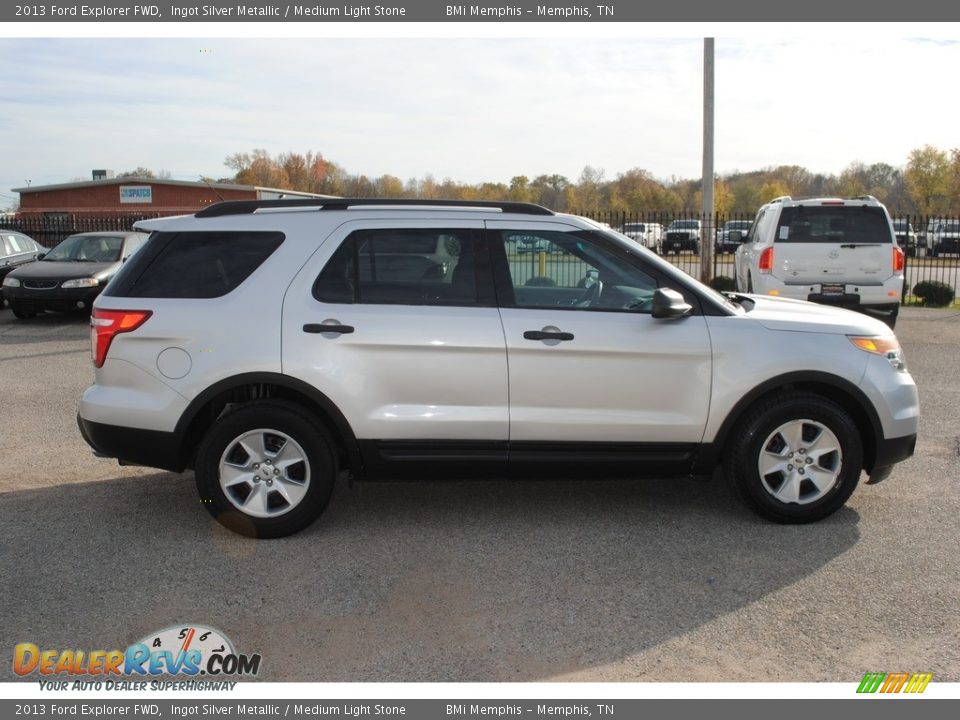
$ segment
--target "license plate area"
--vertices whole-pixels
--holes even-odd
[[[824,296],[841,296],[844,294],[845,286],[841,283],[823,283],[821,286],[821,294]]]

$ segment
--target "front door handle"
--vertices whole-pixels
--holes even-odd
[[[303,331],[307,333],[316,334],[323,334],[327,333],[340,334],[350,334],[354,332],[354,327],[349,325],[340,324],[333,321],[326,321],[323,323],[313,323],[303,325]]]
[[[525,331],[523,335],[524,339],[541,341],[546,340],[571,341],[575,338],[572,333],[555,330],[541,330],[537,331]]]

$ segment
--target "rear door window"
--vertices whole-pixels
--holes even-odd
[[[453,228],[359,229],[348,236],[330,259],[314,284],[313,295],[317,300],[327,303],[396,304],[407,305],[464,305],[491,304],[490,292],[481,293],[477,281],[477,262],[483,255],[480,251],[480,232],[475,229]]]

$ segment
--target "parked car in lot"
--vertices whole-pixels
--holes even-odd
[[[746,241],[735,253],[736,288],[744,292],[806,300],[853,309],[882,318],[892,329],[898,316],[904,281],[905,251],[895,243],[892,224],[885,207],[873,197],[865,196],[850,199],[826,198],[795,200],[789,197],[778,198],[760,208]]]
[[[717,231],[716,246],[716,251],[718,254],[734,252],[746,238],[753,220],[729,220]]]
[[[0,283],[10,272],[24,264],[35,261],[45,250],[41,245],[25,234],[14,231],[0,229]],[[0,308],[6,302],[2,292],[2,285],[0,285]]]
[[[662,243],[664,252],[672,252],[678,255],[683,251],[688,251],[699,255],[702,230],[702,222],[697,219],[676,219],[671,222],[667,229]]]
[[[932,231],[928,232],[927,239],[930,256],[937,257],[946,254],[960,254],[960,220],[944,220],[936,222]]]
[[[662,254],[662,244],[663,228],[659,223],[651,222],[635,222],[623,224],[618,231],[627,237],[639,243],[658,254]]]
[[[909,256],[926,255],[926,248],[925,244],[919,242],[918,236],[910,222],[904,219],[893,219],[894,232],[898,246],[904,249],[905,253]]]
[[[192,467],[203,507],[227,527],[258,538],[286,535],[304,528],[321,515],[341,470],[358,480],[467,475],[571,477],[709,475],[721,465],[736,492],[763,517],[788,524],[825,518],[844,504],[865,470],[876,483],[914,451],[919,413],[917,391],[896,338],[885,324],[856,312],[778,297],[720,295],[630,240],[589,220],[522,203],[339,200],[226,201],[188,216],[137,222],[152,235],[144,248],[127,262],[94,303],[91,338],[96,380],[81,397],[78,420],[83,436],[98,455],[178,472]],[[453,238],[450,273],[425,276],[416,268],[381,276],[381,261],[414,238]],[[529,263],[508,251],[520,235],[559,246],[572,258],[546,267],[549,282],[528,283]]]
[[[140,232],[94,232],[71,235],[35,262],[26,264],[7,274],[2,283],[5,297],[16,318],[26,319],[45,311],[65,311],[76,310],[89,311],[94,300],[127,259],[146,241],[147,234]]]

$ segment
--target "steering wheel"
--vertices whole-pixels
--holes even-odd
[[[600,297],[603,290],[603,282],[597,279],[593,284],[586,288],[582,294],[572,303],[576,307],[580,307],[584,308],[592,306]]]

